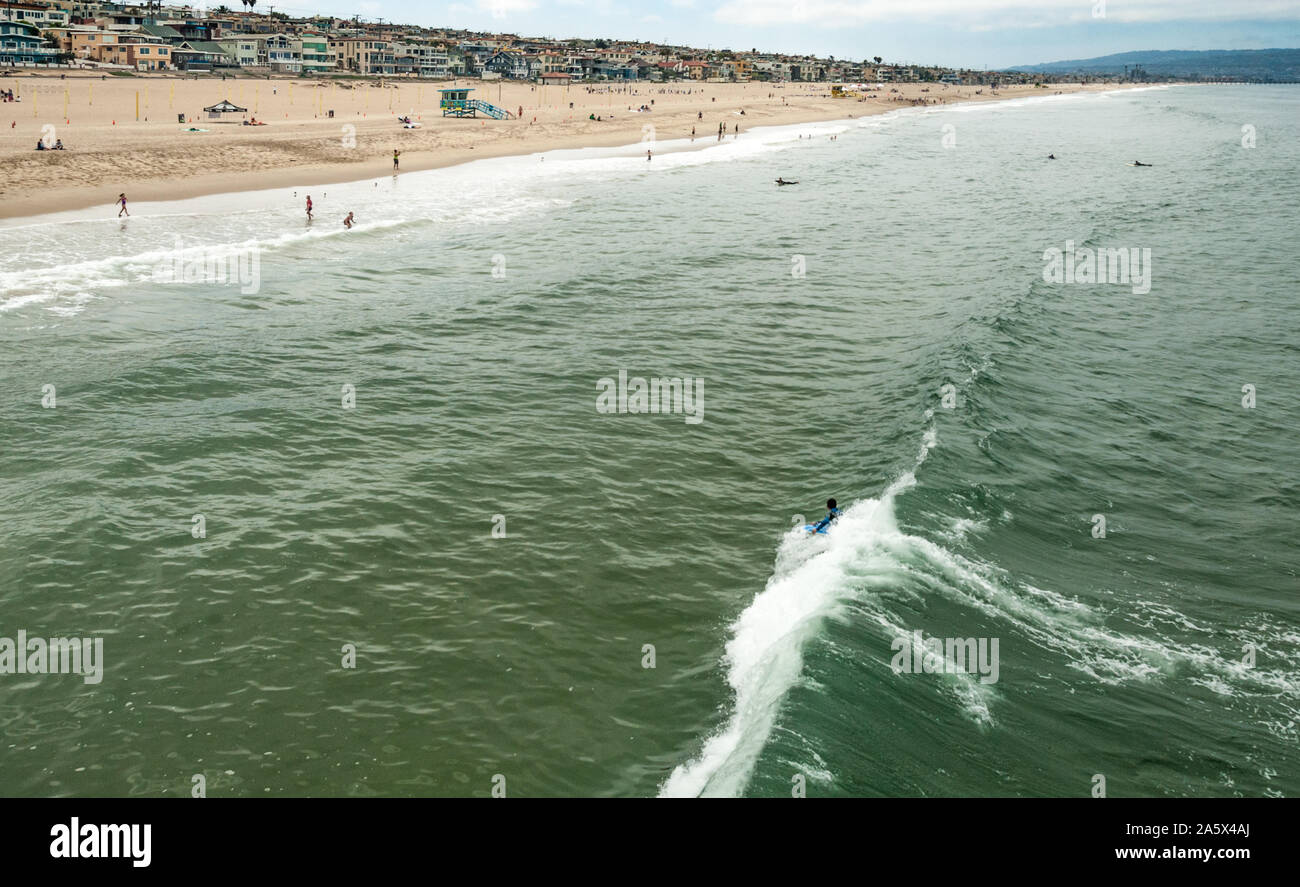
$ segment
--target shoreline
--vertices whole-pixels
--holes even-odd
[[[254,95],[255,118],[273,121],[265,129],[190,117],[185,124],[148,122],[150,87],[168,91],[168,114],[202,101],[190,95],[174,100],[177,85],[210,97],[222,91],[246,96],[251,85],[134,77],[131,82],[38,80],[32,76],[21,81],[34,113],[21,124],[24,102],[0,104],[0,120],[7,112],[12,126],[0,129],[0,156],[10,165],[10,177],[0,185],[0,220],[15,221],[103,206],[106,219],[116,216],[115,195],[124,191],[131,203],[174,201],[214,195],[352,183],[393,175],[392,150],[401,150],[400,174],[455,166],[480,159],[531,155],[566,149],[631,147],[651,136],[656,141],[691,140],[692,127],[700,149],[715,144],[719,123],[728,137],[754,128],[855,120],[907,108],[928,108],[1136,88],[1145,84],[1061,85],[1050,91],[1018,86],[993,94],[985,88],[902,83],[897,94],[876,90],[876,99],[829,97],[829,84],[639,84],[618,89],[541,88],[513,83],[481,90],[510,107],[524,110],[522,119],[442,118],[436,108],[436,87],[408,84],[384,88],[371,84],[345,89],[302,80],[251,84]],[[45,132],[67,141],[66,152],[36,152],[30,145]],[[40,110],[61,95],[67,124],[41,122]],[[73,89],[87,93],[87,109],[71,111]],[[408,114],[422,126],[404,130],[396,116]],[[118,123],[140,107],[142,91],[144,120]],[[654,101],[654,109],[646,114],[625,109]],[[327,104],[342,107],[332,119],[324,114]],[[369,110],[386,102],[389,110]]]

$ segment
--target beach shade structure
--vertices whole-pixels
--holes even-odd
[[[247,113],[247,109],[235,105],[228,100],[223,101],[203,109],[208,115],[210,119],[219,120],[223,114],[230,113]]]

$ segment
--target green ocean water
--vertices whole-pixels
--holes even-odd
[[[133,207],[130,222],[70,213],[0,227],[0,527],[0,636],[103,638],[104,678],[0,673],[0,795],[187,795],[201,773],[209,796],[486,796],[503,783],[509,796],[787,795],[802,781],[809,796],[1088,796],[1101,775],[1111,796],[1294,795],[1300,791],[1300,557],[1297,553],[1300,333],[1293,240],[1300,223],[1300,91],[1284,86],[1172,88],[925,111],[752,133],[702,150],[560,152],[315,190]],[[997,638],[997,683],[968,674],[894,674],[895,638]],[[1046,282],[1045,250],[1150,249],[1150,285]],[[609,414],[596,407],[602,378],[703,379],[696,414]],[[831,495],[850,509],[828,536],[811,539],[795,528]],[[212,279],[213,266],[256,255],[252,286]],[[317,222],[302,221],[304,193],[314,195]],[[196,281],[160,273],[200,264]]]

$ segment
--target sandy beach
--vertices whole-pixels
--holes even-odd
[[[1117,88],[1113,85],[1053,84],[1049,90],[1025,86],[993,91],[987,87],[903,83],[865,97],[833,98],[828,84],[709,83],[545,86],[514,82],[457,81],[456,86],[475,89],[470,95],[522,115],[508,120],[442,118],[437,90],[454,85],[446,82],[216,78],[192,79],[167,75],[126,77],[27,73],[0,78],[0,87],[14,90],[21,100],[0,105],[0,152],[9,173],[0,182],[0,218],[102,206],[111,213],[119,191],[134,201],[180,199],[208,194],[353,181],[392,172],[392,153],[398,149],[403,172],[447,166],[483,157],[525,154],[556,149],[630,144],[650,137],[660,140],[689,138],[693,128],[700,142],[716,141],[720,123],[728,135],[754,127],[851,118],[883,113],[924,100],[932,104],[998,100]],[[224,99],[249,110],[211,121],[202,109]],[[34,151],[41,137],[64,142],[65,151]],[[397,117],[408,116],[421,127],[404,129]],[[244,118],[265,121],[265,126],[242,126]]]

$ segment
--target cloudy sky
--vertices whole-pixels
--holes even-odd
[[[448,3],[423,0],[289,0],[275,9],[293,14],[317,12],[426,25],[513,32],[529,36],[626,38],[724,48],[823,54],[859,59],[880,55],[890,61],[974,67],[998,67],[1094,56],[1139,49],[1252,49],[1300,46],[1300,0],[458,0]],[[270,0],[258,0],[259,11],[270,7]],[[242,8],[236,0],[224,0],[231,8]]]

